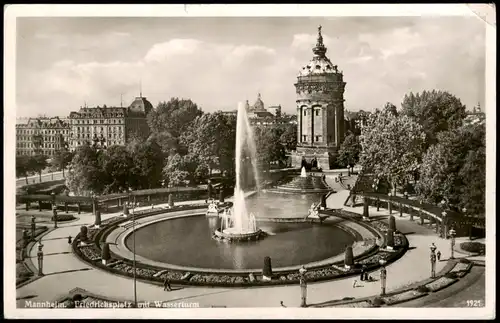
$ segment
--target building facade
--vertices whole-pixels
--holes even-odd
[[[146,98],[141,95],[135,99],[129,107],[83,107],[78,112],[71,112],[69,118],[71,127],[70,136],[70,150],[74,150],[78,147],[86,143],[93,145],[99,148],[105,148],[112,145],[124,145],[135,137],[147,137],[149,134],[149,129],[146,118],[148,113],[153,109],[152,105]]]
[[[57,117],[50,118],[44,117],[38,118],[31,118],[16,123],[16,155],[21,156],[30,156],[40,154],[50,157],[55,155],[58,150],[69,149],[69,140],[71,128],[67,120]]]
[[[292,166],[300,167],[304,159],[309,163],[313,160],[317,161],[319,168],[328,169],[332,168],[338,149],[342,143],[345,135],[344,102],[344,92],[346,84],[343,80],[343,73],[339,71],[337,65],[333,65],[326,55],[327,49],[324,45],[320,26],[318,30],[318,36],[316,45],[313,49],[314,56],[310,62],[302,68],[297,77],[297,83],[294,84],[296,89],[297,117],[297,150],[292,156]]]

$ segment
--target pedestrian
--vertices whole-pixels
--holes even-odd
[[[168,273],[165,274],[164,285],[163,283],[164,287],[164,292],[165,290],[169,291],[173,290],[171,288],[170,281],[168,277]]]
[[[362,281],[364,280],[365,272],[365,267],[363,266],[361,270],[360,280]]]
[[[281,308],[282,307],[286,307],[283,302],[284,301],[280,301]]]
[[[440,261],[441,256],[441,252],[439,251],[437,251],[437,255],[436,253],[438,261]]]
[[[353,288],[356,288],[357,286],[357,280],[354,280],[353,284]]]

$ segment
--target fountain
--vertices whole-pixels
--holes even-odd
[[[308,175],[304,166],[303,166],[301,170],[300,176],[296,176],[291,180],[285,183],[279,185],[274,189],[281,192],[296,193],[327,193],[331,190],[325,182],[322,177],[323,176]]]
[[[235,163],[236,169],[236,183],[234,191],[233,209],[228,209],[220,215],[223,219],[221,228],[214,231],[214,238],[219,240],[234,241],[243,241],[256,240],[265,235],[263,231],[257,228],[255,216],[247,211],[245,199],[245,195],[243,190],[241,181],[243,172],[242,165],[243,149],[246,145],[250,154],[250,158],[252,165],[255,183],[258,191],[259,187],[259,181],[256,160],[256,148],[252,130],[247,115],[245,106],[239,102],[237,115],[236,138]]]

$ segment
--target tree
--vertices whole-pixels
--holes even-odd
[[[107,178],[106,174],[104,173],[100,164],[100,160],[99,156],[102,152],[93,148],[87,143],[78,147],[73,158],[71,163],[72,167],[70,170],[66,179],[66,186],[77,195],[88,195],[92,191],[96,193],[102,193],[107,183],[102,180]]]
[[[462,123],[466,116],[466,108],[458,98],[448,92],[432,90],[433,91],[424,91],[415,95],[411,92],[404,97],[402,104],[402,113],[410,117],[422,125],[423,129],[426,134],[426,138],[425,149],[437,142],[437,133],[453,129],[462,125]]]
[[[197,156],[199,162],[204,164],[209,170],[209,174],[214,169],[231,174],[234,172],[234,164],[236,140],[236,117],[232,115],[226,115],[220,112],[205,114],[197,118],[191,125],[181,138],[181,143],[188,148],[189,154]]]
[[[131,171],[134,166],[134,161],[125,146],[114,145],[109,147],[104,153],[100,155],[100,159],[99,164],[102,170],[103,175],[106,176],[101,180],[106,183],[103,193],[107,194],[122,191],[130,186]]]
[[[272,127],[256,127],[254,130],[256,144],[257,156],[261,164],[267,166],[265,167],[269,169],[271,162],[277,161],[281,162],[285,160],[286,156],[284,147],[280,141],[281,134],[278,128]]]
[[[296,149],[297,143],[297,125],[291,124],[285,124],[285,129],[281,135],[280,138],[280,143],[285,147],[287,151],[291,151]]]
[[[423,153],[423,145],[425,137],[421,126],[406,115],[402,115],[396,116],[388,110],[377,111],[370,116],[366,125],[362,130],[360,138],[360,142],[362,149],[360,157],[360,162],[364,169],[368,169],[380,176],[384,176],[390,182],[395,194],[396,185],[401,182],[419,168],[421,157]]]
[[[39,174],[39,179],[41,183],[41,176],[42,172],[48,165],[47,160],[47,156],[43,155],[33,155],[28,161],[28,168],[34,172]]]
[[[391,102],[387,102],[384,107],[384,111],[386,111],[394,115],[394,116],[398,116],[398,114],[397,107],[393,104]]]
[[[186,130],[191,122],[203,114],[202,110],[193,102],[189,100],[174,98],[167,102],[160,102],[155,110],[152,110],[147,117],[148,124],[152,132],[160,133],[165,131],[170,133],[175,138],[179,138],[182,133]]]
[[[28,184],[28,175],[31,171],[29,167],[30,167],[29,161],[30,157],[28,156],[16,156],[16,177],[25,177],[26,181],[26,184]]]
[[[130,184],[137,189],[143,188],[141,189],[159,187],[162,176],[162,171],[165,160],[161,146],[154,140],[152,139],[145,142],[134,141],[128,144],[127,148],[133,161],[130,171]]]
[[[183,186],[186,181],[193,181],[194,175],[196,168],[196,164],[193,164],[191,159],[189,157],[181,156],[180,154],[176,154],[168,157],[167,163],[163,170],[163,174],[167,179],[170,185],[174,186]]]
[[[154,133],[153,133],[149,136],[147,140],[150,141],[155,141],[160,147],[164,156],[165,157],[166,157],[172,154],[179,152],[179,144],[178,139],[172,136],[169,132],[165,131],[162,132]]]
[[[57,150],[51,161],[51,165],[55,167],[58,170],[62,170],[63,174],[63,178],[65,175],[65,169],[70,163],[74,155],[72,152],[65,150]]]
[[[416,188],[420,196],[425,200],[432,203],[438,203],[444,199],[453,207],[457,209],[464,207],[475,213],[484,213],[485,197],[486,160],[485,147],[486,129],[484,124],[471,124],[438,134],[438,143],[430,147],[423,157],[420,178]]]
[[[352,133],[349,133],[345,138],[340,148],[339,148],[337,160],[338,164],[344,167],[348,165],[354,166],[359,160],[359,156],[361,151],[361,146],[359,142],[359,138]]]

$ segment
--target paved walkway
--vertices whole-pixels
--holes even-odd
[[[38,301],[51,301],[68,293],[72,288],[79,287],[98,295],[121,300],[133,300],[133,280],[93,268],[82,262],[72,254],[71,247],[67,242],[67,236],[74,236],[79,232],[80,226],[92,224],[94,220],[93,215],[81,213],[78,221],[66,224],[60,224],[58,229],[52,231],[43,237],[44,250],[45,254],[44,269],[45,276],[17,289],[17,307],[25,307],[25,300]],[[137,281],[138,301],[181,301],[198,303],[200,307],[222,306],[233,307],[279,307],[281,300],[287,307],[298,307],[300,303],[300,287],[295,285],[249,288],[176,287],[170,292],[164,292],[162,287]],[[411,249],[399,260],[388,266],[387,292],[395,289],[428,278],[430,274],[429,247],[433,241],[442,253],[442,259],[446,260],[450,254],[450,242],[439,238],[430,229],[409,220],[409,216],[405,214],[402,218],[396,216],[397,226],[409,239]],[[358,277],[326,282],[308,284],[308,304],[316,304],[345,297],[365,297],[375,295],[381,291],[379,282],[363,283],[359,288],[352,288],[353,282]],[[340,190],[336,193],[331,195],[327,201],[328,208],[341,208],[348,194],[347,190]],[[370,208],[371,216],[387,216],[387,212],[384,208],[377,213],[374,208]],[[443,268],[447,261],[437,262],[437,272]],[[344,209],[361,213],[363,207],[349,208]],[[36,247],[29,252],[31,258],[36,260]],[[102,214],[103,220],[118,214]],[[371,274],[376,280],[379,276],[378,272]]]

